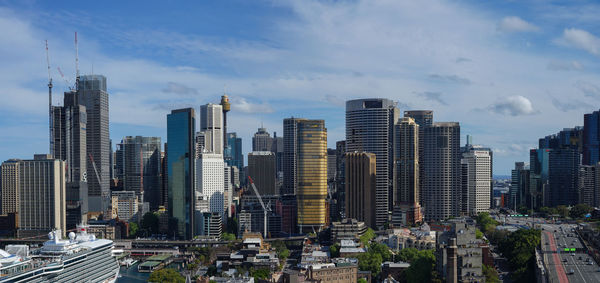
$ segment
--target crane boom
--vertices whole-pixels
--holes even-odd
[[[53,121],[52,100],[52,87],[53,87],[50,68],[49,55],[48,43],[46,39],[45,44],[46,54],[47,64],[48,78],[49,102],[49,140],[50,154],[54,155],[55,154],[54,149],[54,133],[53,129],[54,125]]]
[[[269,207],[265,206],[265,205],[251,177],[249,175],[248,177],[249,181],[263,209],[264,213],[264,230],[263,237],[266,238],[267,236],[267,223],[268,211],[270,211],[270,205]]]
[[[96,165],[91,154],[92,153],[88,154],[88,155],[90,159],[96,176],[97,176],[97,180],[100,186],[101,186],[101,179],[98,173]]]

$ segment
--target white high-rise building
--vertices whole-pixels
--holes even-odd
[[[200,106],[200,131],[204,132],[204,149],[208,152],[219,154],[224,154],[223,126],[223,117],[222,106],[217,104],[209,104]]]
[[[462,212],[471,215],[475,215],[481,212],[488,212],[490,208],[492,195],[491,194],[491,183],[492,179],[491,172],[492,159],[490,150],[479,146],[469,146],[463,153],[461,162],[462,168],[462,184],[463,188],[462,193]]]
[[[197,193],[204,195],[208,201],[209,212],[218,212],[223,218],[225,215],[225,201],[224,197],[225,189],[225,178],[224,174],[225,166],[222,154],[210,153],[201,153],[196,161],[196,189]]]

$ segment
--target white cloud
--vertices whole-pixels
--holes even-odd
[[[558,43],[569,46],[584,50],[594,55],[600,55],[600,38],[584,30],[573,28],[569,28],[564,30],[562,37],[558,39]]]
[[[535,32],[540,30],[540,28],[518,17],[514,16],[510,16],[502,19],[498,25],[498,29],[505,32]]]
[[[577,61],[552,61],[548,63],[547,68],[548,70],[557,71],[564,71],[579,70],[583,70],[584,68],[583,64]]]
[[[519,95],[515,96],[511,96],[503,98],[489,106],[488,109],[495,113],[505,115],[517,116],[524,115],[530,115],[538,112],[533,108],[531,101],[527,98]]]
[[[265,103],[254,103],[248,102],[245,98],[241,97],[231,97],[231,103],[232,111],[238,111],[243,113],[252,114],[254,113],[265,114],[274,112],[274,110],[269,104]]]
[[[579,89],[585,96],[594,98],[599,99],[600,99],[600,87],[592,83],[585,81],[580,80],[575,83],[575,87]]]

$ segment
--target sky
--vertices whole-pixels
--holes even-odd
[[[230,97],[232,108],[228,115],[228,131],[235,131],[242,139],[245,154],[251,149],[251,137],[261,125],[282,137],[282,119],[291,116],[325,120],[330,148],[345,137],[345,101],[349,99],[379,97],[395,100],[400,110],[430,109],[434,111],[434,121],[460,121],[463,144],[468,133],[474,142],[494,149],[494,175],[509,175],[515,161],[529,161],[528,150],[535,147],[539,138],[583,123],[583,114],[598,110],[600,99],[600,3],[592,1],[456,1],[434,0],[412,1],[383,0],[365,1],[190,1],[185,3],[169,1],[0,1],[0,161],[12,158],[32,158],[33,153],[48,153],[47,67],[45,45],[48,39],[51,76],[54,82],[53,104],[62,105],[62,94],[74,82],[75,72],[74,32],[78,32],[80,72],[84,74],[104,74],[107,78],[110,108],[110,133],[114,145],[125,136],[159,136],[166,142],[166,115],[173,109],[218,102],[225,91]]]

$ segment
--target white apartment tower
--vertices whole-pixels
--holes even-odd
[[[225,189],[225,178],[224,174],[225,166],[222,154],[210,153],[201,153],[196,161],[196,194],[200,194],[205,196],[208,202],[209,212],[217,212],[223,217],[225,217],[225,201],[224,197]]]
[[[204,133],[204,148],[206,152],[210,152],[223,155],[224,151],[223,128],[223,117],[222,106],[217,104],[209,104],[200,106],[200,131]]]

